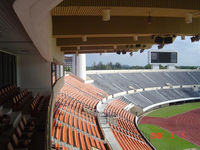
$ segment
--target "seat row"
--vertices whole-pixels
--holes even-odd
[[[151,148],[145,143],[140,142],[130,136],[128,136],[128,135],[118,131],[119,130],[116,130],[112,129],[112,131],[115,137],[123,150],[150,150]]]
[[[35,117],[39,117],[44,116],[45,118],[46,114],[46,113],[48,109],[47,106],[48,108],[49,98],[50,100],[49,96],[45,97],[46,96],[40,96],[40,94],[38,94],[33,100],[31,104],[30,105],[31,112],[31,116]]]
[[[88,107],[87,108],[92,110],[92,108],[91,108],[87,105],[86,105],[83,103],[82,103],[79,101],[70,97],[65,97],[67,98],[62,98],[64,99],[59,102],[56,102],[55,104],[54,111],[55,113],[58,108],[66,111],[71,111],[71,113],[73,112],[75,114],[83,113],[81,112],[86,113],[84,112],[82,111],[84,111],[84,107]]]
[[[0,89],[0,96],[4,95],[8,93],[14,89],[18,88],[15,86],[17,85],[9,85],[5,87]]]
[[[98,99],[101,99],[107,96],[108,96],[108,94],[101,90],[97,88],[90,84],[87,84],[87,87],[86,84],[81,79],[77,79],[77,77],[71,74],[70,75],[65,77],[65,79],[66,83],[67,83],[73,86],[74,87],[78,88],[81,91],[83,91],[89,94],[90,95],[91,95]]]
[[[54,112],[54,119],[52,127],[52,137],[65,143],[81,149],[89,149],[93,147],[101,149],[106,149],[106,147],[102,141],[103,141],[103,136],[99,133],[101,132],[99,127],[96,121],[96,116],[94,116],[94,115],[84,111],[84,104],[81,103],[70,97],[65,96],[61,94],[58,98],[58,100],[55,105]],[[58,149],[58,147],[62,148],[62,146],[58,146],[59,144],[54,141],[51,142],[55,142],[54,147]]]
[[[93,121],[93,120],[86,119],[86,120],[81,119],[78,117],[74,117],[74,116],[67,113],[65,114],[61,114],[58,120],[68,125],[83,131],[84,132],[85,132],[96,137],[101,138],[101,136],[98,130],[98,128],[96,124],[96,121],[94,125],[92,122],[89,121]]]
[[[71,97],[75,99],[76,99],[82,103],[84,103],[84,104],[89,106],[87,107],[93,107],[91,108],[95,109],[97,104],[98,104],[99,100],[92,97],[88,95],[87,94],[80,91],[76,88],[74,88],[69,85],[65,84],[63,88],[62,87],[62,92]]]
[[[37,95],[33,100],[31,104],[31,110],[34,111],[34,110],[37,106],[41,98],[41,97],[38,93]]]
[[[27,89],[25,89],[25,90],[21,92],[17,95],[14,97],[13,98],[13,109],[14,111],[18,111],[21,110],[21,109],[25,104],[27,101],[32,99],[32,92],[31,92]]]
[[[11,98],[11,101],[13,97],[20,92],[20,88],[19,88],[15,85],[11,85],[4,88],[1,88],[0,93],[0,105],[4,105],[3,104],[10,101]]]
[[[14,133],[12,135],[10,140],[7,145],[6,149],[11,150],[17,149],[21,149],[28,148],[31,142],[31,138],[34,132],[35,126],[35,122],[33,121],[27,122],[26,118],[24,117],[26,116],[23,116],[18,124],[18,125],[14,131]]]
[[[128,105],[128,104],[123,101],[119,100],[115,100],[111,102],[107,105],[107,106],[104,111],[105,114],[110,115],[115,115],[117,116],[128,120],[134,122],[134,115],[131,113],[123,109]]]
[[[109,118],[109,115],[114,116],[112,115],[117,116],[117,125],[116,125],[109,123],[109,124],[114,135],[120,145],[122,149],[126,150],[127,149],[134,149],[132,150],[142,149],[147,150],[152,148],[145,142],[145,141],[140,134],[135,126],[134,121],[134,115],[124,109],[128,104],[123,101],[119,100],[113,100],[107,105],[104,111],[108,116]],[[122,142],[123,141],[125,142]]]
[[[35,150],[35,147],[41,147],[41,149],[44,149],[45,145],[44,141],[43,140],[42,142],[40,137],[44,137],[46,134],[45,130],[47,117],[44,115],[47,115],[48,105],[49,101],[49,97],[39,96],[40,97],[36,96],[33,100],[32,92],[27,89],[20,91],[20,88],[17,87],[13,85],[5,88],[1,90],[0,100],[0,104],[2,104],[1,108],[0,109],[0,149],[5,150],[5,149],[12,150],[21,148],[24,149],[24,148],[29,149],[30,147]],[[39,118],[32,115],[31,105],[32,103],[35,111],[40,112]],[[30,123],[25,119],[28,118],[34,119],[34,123],[31,121]],[[33,144],[38,142],[39,140],[41,144],[37,146]],[[39,137],[35,139],[36,134],[40,136]],[[34,125],[34,130],[30,132],[30,129],[31,131]],[[32,132],[36,133],[32,137]],[[3,98],[4,102],[2,100]],[[39,97],[39,102],[38,100]],[[23,116],[25,115],[26,117]],[[33,131],[38,131],[36,132]]]
[[[89,149],[91,149],[91,147],[97,148],[99,149],[106,150],[106,148],[102,140],[97,139],[99,138],[94,138],[94,137],[84,133],[79,130],[69,127],[60,123],[57,123],[55,127],[55,134],[54,132],[55,139],[59,140],[64,143],[65,143],[74,147],[80,148],[84,150]]]
[[[54,118],[64,123],[84,131],[84,132],[88,132],[90,134],[99,137],[97,138],[101,138],[100,133],[99,133],[97,125],[95,116],[92,115],[83,111],[83,108],[81,104],[73,100],[69,100],[64,104],[63,108],[57,108],[57,109],[54,113]]]

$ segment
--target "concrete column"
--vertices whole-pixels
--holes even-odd
[[[76,75],[81,78],[81,79],[86,80],[86,55],[84,54],[80,54],[77,56],[76,57],[77,62],[76,67],[76,71],[77,69]]]
[[[175,66],[176,65],[168,65],[167,68],[171,70],[177,69],[175,67]]]
[[[76,56],[74,54],[72,57],[72,68],[71,72],[76,75]]]
[[[153,64],[152,67],[153,70],[159,70],[159,64]]]

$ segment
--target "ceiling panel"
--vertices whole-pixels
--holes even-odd
[[[200,11],[196,10],[184,9],[178,9],[160,8],[150,8],[132,7],[109,7],[109,8],[111,11],[111,16],[150,16],[148,15],[155,17],[185,17],[185,14],[190,13],[194,14],[193,15],[193,17],[200,17]],[[96,7],[90,6],[74,6],[68,7],[58,6],[52,10],[52,15],[55,16],[101,16],[102,14],[102,10],[106,9],[106,7],[94,6]]]
[[[11,0],[0,0],[0,49],[2,50],[11,52],[16,54],[20,54],[20,51],[22,55],[26,49],[26,53],[29,52],[32,54],[34,53],[38,53],[36,49],[28,35],[24,29],[22,25],[14,11],[12,7],[13,1]]]

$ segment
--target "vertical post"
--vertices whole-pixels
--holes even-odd
[[[77,62],[76,67],[77,71],[76,74],[77,76],[84,80],[86,80],[86,55],[84,54],[80,54],[77,56],[76,57]]]
[[[75,53],[72,57],[72,68],[71,72],[74,74],[76,74],[76,58]]]

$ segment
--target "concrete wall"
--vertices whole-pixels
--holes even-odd
[[[132,113],[136,115],[143,113],[143,111],[140,107],[136,106],[135,106],[131,108],[130,111]]]
[[[24,55],[20,55],[22,56],[17,56],[17,83],[20,88],[27,88],[31,90],[35,94],[39,92],[42,94],[47,95],[45,94],[50,94],[51,90],[51,63],[45,60],[40,56]]]
[[[59,59],[58,49],[55,45],[55,41],[52,37],[52,24],[51,17],[52,19],[50,12],[52,8],[59,4],[62,0],[15,0],[13,6],[14,9],[17,15],[25,29],[29,36],[40,53],[42,57],[48,61],[52,61],[53,57],[56,57],[56,60],[60,61],[61,60],[63,64],[64,62],[64,57],[63,59]],[[55,53],[53,52],[55,49]]]
[[[57,62],[64,65],[64,52],[61,52],[59,47],[56,46],[56,39],[54,38],[50,38],[51,42],[50,51],[51,51],[50,55],[51,53],[51,61],[53,62],[55,59],[56,61]]]
[[[53,115],[53,110],[56,100],[57,94],[61,91],[59,90],[63,87],[64,83],[64,76],[58,80],[54,86],[53,89],[51,96],[51,100],[52,100],[51,104],[50,108],[51,106],[50,111],[50,134],[52,129]]]

